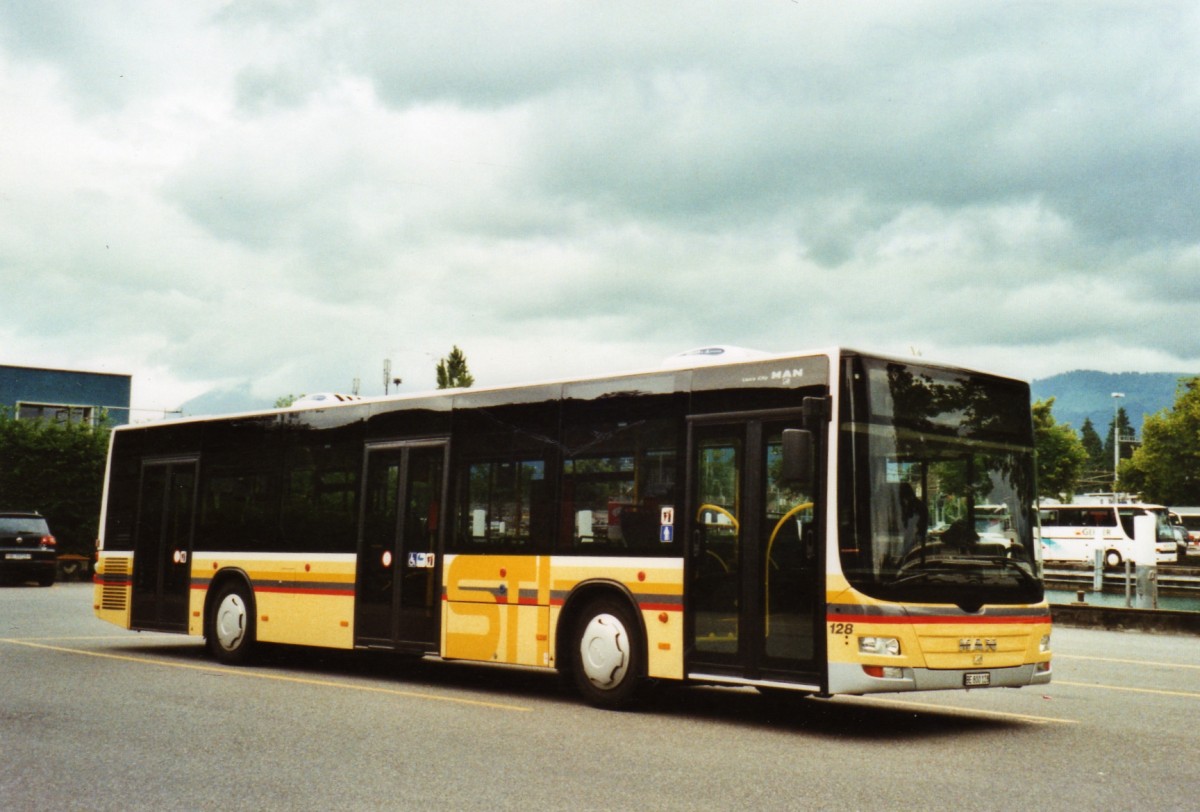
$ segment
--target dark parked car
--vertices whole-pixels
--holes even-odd
[[[56,540],[51,534],[45,518],[35,512],[0,511],[0,580],[11,582],[37,581],[41,586],[50,586],[55,582],[57,561]]]
[[[1180,525],[1172,525],[1171,529],[1175,537],[1177,548],[1177,563],[1185,563],[1187,559],[1189,541],[1189,537],[1185,528]]]
[[[1179,515],[1172,511],[1168,511],[1168,522],[1175,539],[1177,548],[1177,563],[1186,563],[1190,541],[1188,530],[1183,524]]]

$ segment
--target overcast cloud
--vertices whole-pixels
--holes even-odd
[[[167,409],[213,389],[245,390],[266,407],[280,394],[346,390],[360,377],[363,394],[381,394],[384,357],[408,389],[433,388],[435,361],[459,344],[480,385],[656,366],[668,354],[712,342],[783,351],[839,344],[982,367],[1029,379],[1081,367],[1115,371],[1200,371],[1200,5],[1191,3],[835,2],[463,2],[11,0],[0,5],[0,363],[132,373],[135,407]]]

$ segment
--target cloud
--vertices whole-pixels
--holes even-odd
[[[911,3],[722,5],[614,3],[225,2],[186,4],[84,2],[0,6],[0,88],[10,109],[0,170],[1,361],[131,371],[149,400],[179,402],[208,387],[243,392],[269,406],[279,394],[381,387],[381,360],[389,357],[408,388],[432,387],[434,363],[458,343],[481,384],[644,366],[696,344],[730,343],[781,351],[837,343],[981,366],[1028,378],[1080,367],[1185,369],[1200,364],[1200,345],[1183,323],[1200,293],[1200,138],[1194,65],[1200,14],[1192,4]]]

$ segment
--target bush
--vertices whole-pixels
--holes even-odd
[[[109,431],[107,427],[61,424],[37,420],[16,420],[8,413],[0,410],[0,510],[35,510],[45,516],[57,540],[59,552],[91,556],[97,536]]]

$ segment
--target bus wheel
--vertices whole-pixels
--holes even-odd
[[[1114,549],[1106,550],[1104,561],[1105,561],[1105,566],[1111,569],[1117,569],[1121,564],[1123,559],[1120,553]]]
[[[638,628],[631,610],[625,603],[612,598],[603,598],[591,603],[580,617],[574,637],[571,668],[576,687],[588,702],[598,707],[613,709],[626,708],[639,698],[644,684],[642,657]]]
[[[252,600],[245,585],[235,582],[223,586],[212,604],[207,626],[206,644],[210,652],[218,661],[228,664],[241,664],[248,660],[255,646],[256,632]]]

